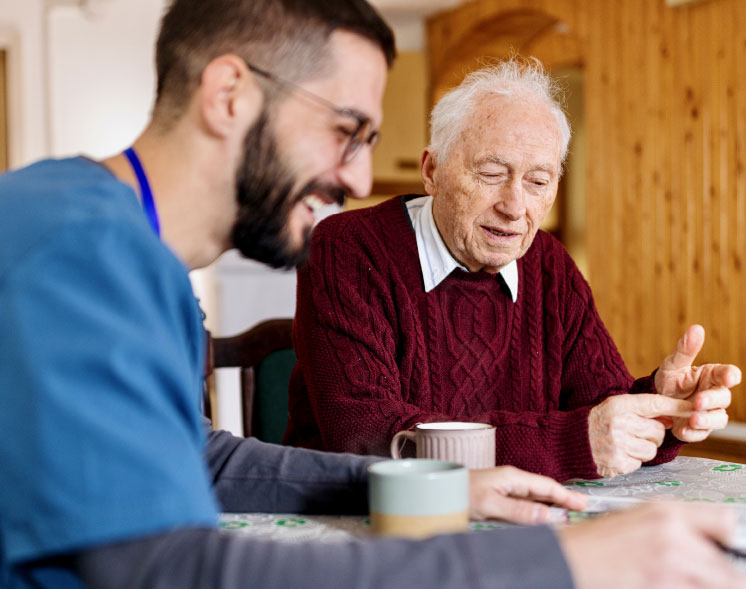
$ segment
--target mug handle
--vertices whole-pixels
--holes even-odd
[[[402,459],[401,452],[408,439],[414,443],[416,434],[411,431],[399,431],[393,438],[390,445],[390,451],[392,458],[397,459]],[[399,440],[403,438],[403,441],[400,445]]]

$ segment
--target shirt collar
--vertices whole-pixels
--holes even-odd
[[[468,269],[458,262],[451,254],[445,244],[435,224],[432,212],[433,196],[423,196],[407,201],[406,205],[415,233],[420,265],[424,283],[425,292],[430,292],[451,273],[454,269],[458,268],[468,272]],[[518,273],[517,262],[514,260],[498,271],[510,292],[513,302],[517,302],[518,290]]]

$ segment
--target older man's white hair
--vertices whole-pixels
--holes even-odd
[[[461,84],[444,95],[433,109],[430,119],[431,142],[429,147],[437,163],[443,163],[452,145],[462,132],[479,99],[486,94],[491,93],[514,97],[518,99],[534,99],[545,103],[556,118],[562,143],[561,164],[565,161],[571,134],[571,128],[561,105],[562,95],[557,83],[545,72],[541,63],[536,58],[524,59],[515,57],[470,73]]]

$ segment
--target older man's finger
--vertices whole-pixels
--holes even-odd
[[[678,341],[674,353],[666,358],[661,366],[662,369],[669,370],[677,370],[691,366],[695,358],[703,346],[705,335],[704,328],[700,325],[694,324],[689,327],[684,334]]]
[[[725,428],[728,422],[728,414],[722,409],[695,413],[689,419],[689,427],[696,430],[712,430]]]
[[[652,460],[657,454],[659,443],[655,443],[648,440],[632,437],[627,443],[625,448],[627,455],[641,462],[646,462]]]
[[[689,399],[692,403],[695,411],[702,411],[716,409],[724,409],[730,406],[732,398],[731,392],[728,388],[720,387],[696,393],[696,394]]]
[[[641,417],[647,417],[651,418],[663,416],[676,417],[689,417],[693,410],[693,404],[689,401],[681,399],[677,399],[659,394],[638,394],[627,396],[626,402],[629,403],[629,409]]]
[[[741,381],[742,376],[740,370],[737,366],[729,364],[710,364],[703,367],[706,371],[705,373],[709,382],[705,382],[706,386],[716,387],[720,386],[729,388],[738,385]]]
[[[693,429],[687,426],[676,426],[672,431],[675,436],[680,440],[687,443],[696,443],[705,440],[710,435],[710,430],[701,430]]]
[[[661,419],[670,419],[665,417],[657,418],[650,418],[634,416],[634,419],[630,420],[628,428],[628,433],[632,434],[633,437],[646,440],[653,443],[657,448],[661,445],[664,439],[666,431],[665,425],[658,420]]]

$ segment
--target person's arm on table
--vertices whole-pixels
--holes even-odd
[[[470,587],[561,588],[630,587],[731,589],[746,584],[746,576],[737,572],[717,544],[728,545],[735,527],[735,514],[727,509],[705,506],[651,504],[560,530],[554,535],[545,527],[514,528],[495,531],[443,536],[420,542],[401,540],[370,540],[328,545],[288,544],[250,539],[214,530],[180,530],[156,537],[85,551],[77,559],[77,569],[86,585],[94,589],[139,589],[217,587],[225,589],[260,586],[264,589],[367,588],[431,587],[444,589]]]
[[[388,539],[372,539],[331,544],[314,543],[292,544],[250,538],[234,533],[203,529],[181,530],[154,537],[109,546],[82,552],[77,559],[77,569],[86,586],[95,589],[183,589],[213,587],[224,589],[259,587],[263,589],[361,589],[429,587],[447,589],[506,587],[559,589],[572,587],[571,576],[555,535],[546,527],[525,528],[440,536],[424,541]]]
[[[365,513],[367,509],[367,466],[380,459],[375,457],[328,453],[264,443],[254,438],[239,438],[225,431],[213,431],[209,422],[205,418],[204,422],[208,438],[205,456],[213,482],[213,489],[224,512],[253,512],[322,513],[346,514]]]

